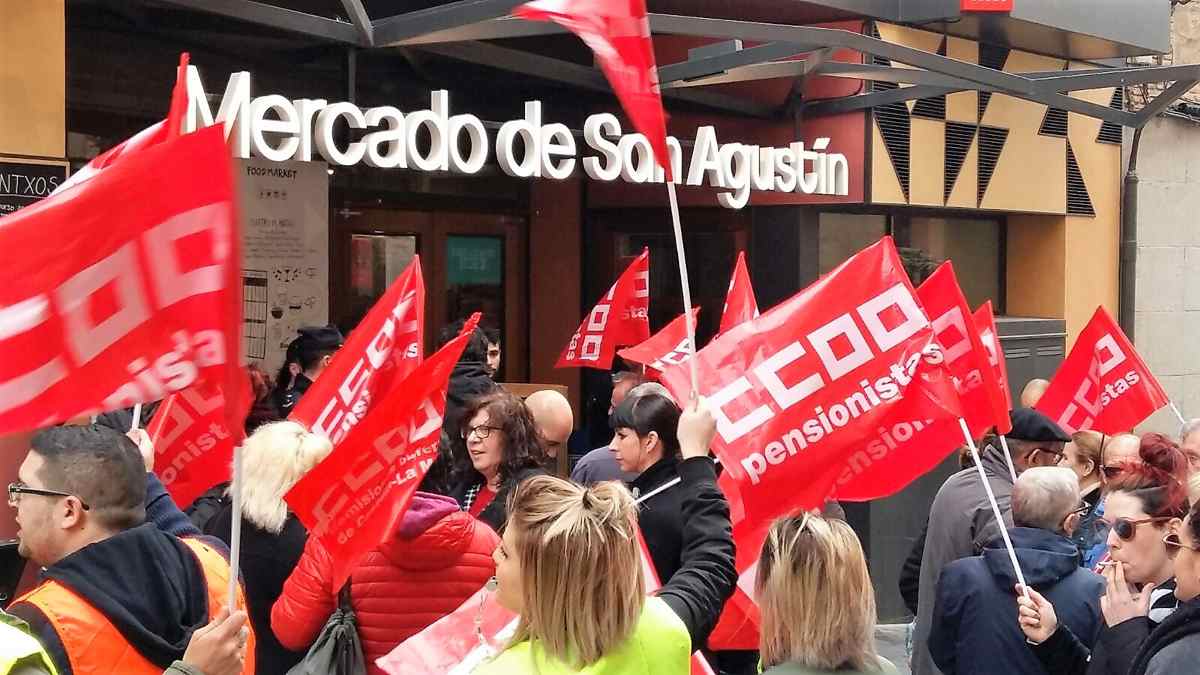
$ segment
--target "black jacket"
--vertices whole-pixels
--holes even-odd
[[[206,625],[209,620],[207,582],[201,565],[190,549],[176,537],[161,531],[152,523],[146,523],[85,547],[43,570],[42,579],[53,579],[73,590],[108,618],[135,650],[150,662],[164,669],[183,656],[193,631]],[[37,607],[17,601],[8,610],[26,621],[53,661],[60,674],[68,675],[73,672],[62,643],[53,626]]]
[[[639,526],[660,581],[670,579],[680,567],[683,544],[683,534],[684,524],[682,514],[684,495],[678,488],[668,488],[639,504],[638,511]],[[628,484],[636,499],[679,477],[680,458],[670,455],[660,460],[648,468]]]
[[[681,484],[669,490],[680,494],[682,532],[680,568],[668,579],[663,579],[664,585],[657,593],[683,621],[691,636],[694,649],[704,646],[726,602],[733,592],[737,577],[734,565],[734,548],[728,503],[716,483],[715,466],[710,458],[700,457],[680,461],[677,468]]]
[[[1125,675],[1129,674],[1136,658],[1157,624],[1148,617],[1136,617],[1110,627],[1103,624],[1094,646],[1091,650],[1070,628],[1061,624],[1053,635],[1043,643],[1031,646],[1032,651],[1048,672],[1054,675]],[[1171,579],[1157,588],[1154,592],[1157,597],[1151,606],[1162,608],[1173,599],[1175,580]]]
[[[464,409],[469,401],[475,398],[493,392],[498,386],[487,373],[484,362],[461,361],[454,366],[449,380],[445,412],[443,419],[443,428],[453,441],[460,443],[462,438],[461,427]]]
[[[1129,673],[1133,675],[1156,675],[1160,673],[1180,673],[1195,670],[1200,658],[1200,597],[1182,604],[1149,634],[1135,657]]]
[[[945,567],[939,579],[928,647],[934,662],[944,675],[977,674],[1039,673],[1041,669],[1038,659],[1029,651],[1025,637],[1017,622],[1016,575],[1002,539],[998,537],[987,544],[982,555],[954,561]],[[1071,539],[1042,529],[1015,527],[1008,532],[1027,583],[1054,605],[1060,623],[1091,644],[1102,623],[1099,600],[1105,584],[1101,576],[1079,567],[1079,552]]]
[[[274,535],[242,518],[240,569],[246,596],[249,619],[256,636],[256,671],[258,675],[284,675],[303,658],[305,652],[295,652],[285,649],[279,642],[271,628],[271,609],[282,593],[283,585],[299,561],[307,540],[307,531],[295,515],[290,513],[281,532]],[[208,522],[204,531],[229,545],[231,541],[232,505],[227,499],[219,510]]]
[[[516,485],[529,478],[538,475],[543,475],[547,473],[544,469],[535,466],[524,468],[504,482],[490,504],[479,514],[478,519],[488,525],[499,534],[507,520],[507,504],[509,496]],[[463,510],[467,510],[466,497],[471,488],[482,483],[484,479],[478,472],[470,471],[466,476],[458,479],[451,488],[448,495],[454,498]]]
[[[274,404],[283,420],[287,418],[302,397],[313,384],[312,380],[302,373],[297,375],[291,387],[289,388],[277,387],[273,393]]]

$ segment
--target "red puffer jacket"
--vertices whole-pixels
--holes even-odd
[[[453,499],[418,491],[395,536],[365,557],[351,575],[351,603],[357,615],[358,628],[370,674],[383,675],[374,662],[401,643],[459,606],[482,587],[495,571],[492,553],[499,543],[499,537],[487,526],[461,510]],[[273,607],[271,617],[272,629],[282,646],[299,651],[308,649],[335,608],[337,589],[332,587],[332,558],[314,536],[309,538],[299,563],[285,583],[282,594]]]

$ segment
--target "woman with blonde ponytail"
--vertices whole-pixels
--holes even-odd
[[[814,512],[780,519],[773,524],[763,545],[756,577],[756,597],[761,613],[761,661],[766,673],[773,675],[815,675],[829,673],[895,673],[894,668],[877,654],[874,639],[876,612],[875,596],[861,545],[855,532],[844,521],[826,518]]]
[[[707,452],[716,428],[711,412],[701,402],[692,405],[680,416],[678,433],[683,460],[679,464],[680,485],[685,523],[682,566],[655,595],[647,597],[637,530],[637,508],[627,487],[612,481],[589,488],[545,475],[523,482],[510,497],[506,529],[495,554],[498,603],[520,615],[516,632],[504,651],[474,671],[484,675],[585,673],[589,675],[688,674],[690,653],[703,645],[736,581],[728,504],[716,484],[715,467]]]
[[[247,438],[242,447],[242,547],[240,569],[244,579],[249,618],[256,636],[256,665],[259,673],[285,673],[303,657],[303,652],[292,652],[282,646],[271,629],[271,610],[282,591],[283,584],[299,561],[307,540],[307,531],[295,515],[290,512],[283,498],[294,485],[332,451],[332,445],[325,436],[309,432],[303,425],[288,420],[263,425]],[[232,531],[232,502],[227,496],[217,512],[208,522],[204,531],[229,545]]]

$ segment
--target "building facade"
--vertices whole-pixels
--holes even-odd
[[[413,257],[420,254],[428,288],[428,349],[434,348],[439,327],[481,309],[503,338],[502,380],[567,386],[581,422],[571,452],[579,453],[608,441],[606,373],[552,367],[586,311],[644,246],[651,249],[651,328],[658,329],[683,310],[664,188],[638,157],[634,140],[625,177],[589,176],[584,157],[605,153],[588,135],[599,114],[619,112],[578,40],[551,32],[489,40],[495,29],[485,22],[453,29],[429,24],[370,49],[353,46],[354,26],[328,18],[340,2],[275,2],[317,17],[282,27],[263,24],[263,15],[231,16],[197,10],[195,4],[0,0],[0,176],[16,175],[29,194],[3,194],[10,210],[48,193],[72,167],[164,116],[179,51],[190,51],[194,124],[219,123],[233,113],[240,86],[247,87],[247,112],[272,122],[285,110],[312,109],[298,130],[300,155],[272,132],[247,128],[247,157],[238,161],[246,213],[246,345],[249,356],[269,366],[302,324],[329,321],[350,329]],[[953,261],[972,307],[990,300],[1001,316],[1000,332],[1018,391],[1028,377],[1049,375],[1098,304],[1118,312],[1122,134],[1119,126],[1076,110],[1125,108],[1125,91],[1114,84],[1034,99],[1001,87],[1113,67],[1112,59],[1164,50],[1145,26],[1167,15],[1144,9],[1141,23],[1115,19],[1130,12],[1118,2],[1102,1],[1110,25],[1094,26],[1085,14],[1018,0],[1010,16],[965,15],[956,1],[878,4],[897,8],[867,16],[851,2],[650,3],[671,131],[678,140],[682,170],[710,151],[727,174],[726,185],[680,186],[694,303],[703,308],[698,333],[701,343],[714,336],[731,269],[739,249],[747,252],[760,306],[765,309],[793,294],[880,236],[894,236],[915,283],[942,261]],[[579,149],[576,167],[559,178],[529,176],[521,151],[503,158],[491,153],[470,173],[384,166],[388,159],[345,158],[364,130],[350,129],[355,110],[427,111],[477,120],[490,147],[497,147],[508,123],[557,124]],[[864,537],[885,620],[903,615],[894,581],[937,487],[954,468],[954,459],[895,498],[847,508],[850,520]],[[816,51],[798,46],[767,64],[788,75],[752,78],[735,66],[695,71],[704,60],[779,47],[772,31],[817,27],[830,42]],[[808,154],[811,188],[753,189],[751,146]],[[1141,274],[1169,274],[1200,249],[1187,235],[1184,201],[1175,210],[1180,226],[1154,240],[1147,227]],[[1169,348],[1154,357],[1159,330],[1164,340],[1180,340],[1145,313],[1139,298],[1139,346],[1150,345],[1153,359],[1174,360],[1164,383],[1183,389],[1186,377],[1200,377]],[[1158,277],[1139,284],[1139,296],[1161,282],[1172,289],[1147,301],[1145,312],[1171,312],[1170,323],[1187,320],[1190,302],[1181,287]],[[1151,151],[1144,161],[1146,190],[1187,191],[1157,175]],[[910,82],[914,61],[976,78],[964,86],[933,70]],[[431,139],[421,131],[411,138],[417,153],[432,156]],[[347,102],[342,119],[323,120],[325,104]],[[690,31],[695,19],[739,20]],[[469,143],[446,149],[471,164]],[[1164,208],[1163,200],[1144,198],[1143,209]],[[326,121],[328,139],[310,141]],[[1155,121],[1145,137],[1166,136]]]

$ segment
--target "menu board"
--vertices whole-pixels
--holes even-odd
[[[271,162],[259,159],[236,160],[241,186],[243,226],[243,273],[244,337],[247,356],[274,375],[282,363],[288,343],[295,338],[299,327],[328,324],[329,311],[329,223],[328,200],[329,179],[326,164],[319,162]]]

